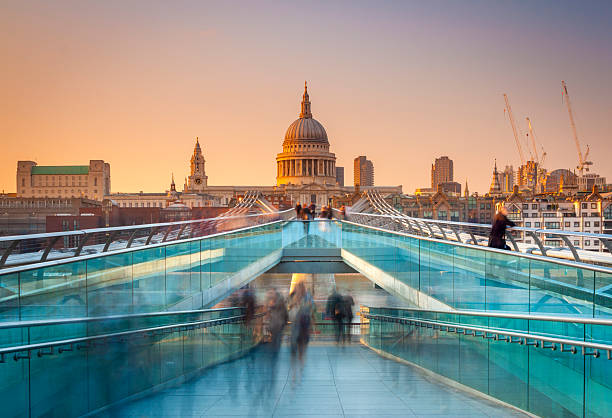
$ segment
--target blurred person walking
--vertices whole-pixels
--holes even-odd
[[[312,324],[313,306],[313,299],[302,281],[295,286],[294,292],[290,295],[289,310],[289,318],[292,322],[291,343],[291,349],[293,380],[294,384],[301,379],[301,376],[304,365],[304,358],[306,350],[310,337]]]
[[[500,209],[494,217],[489,239],[488,246],[494,248],[510,250],[510,247],[506,243],[505,237],[506,231],[507,226],[513,227],[517,224],[507,218],[508,212],[505,207],[501,207]]]
[[[343,324],[344,316],[344,311],[342,297],[335,289],[328,299],[326,310],[326,314],[331,317],[334,323],[335,337],[337,345],[342,341],[344,341],[344,328]]]
[[[353,315],[353,307],[355,304],[353,297],[349,294],[343,296],[342,301],[343,313],[345,324],[346,329],[343,334],[344,342],[348,341],[350,344],[352,341],[351,335]]]
[[[263,348],[264,378],[259,383],[260,387],[258,399],[258,402],[268,401],[274,393],[276,383],[278,358],[284,330],[288,320],[287,306],[281,293],[276,289],[272,289],[267,292],[265,307],[266,322],[270,340]]]
[[[302,207],[300,203],[298,202],[295,207],[296,214],[296,218],[300,218],[302,210]]]

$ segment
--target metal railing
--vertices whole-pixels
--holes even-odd
[[[93,345],[110,341],[123,341],[127,338],[141,335],[150,336],[163,335],[170,334],[177,331],[188,331],[231,323],[244,322],[244,315],[225,318],[188,322],[133,330],[76,338],[54,341],[0,348],[0,363],[5,363],[7,359],[7,354],[13,354],[13,360],[17,361],[21,359],[29,359],[32,351],[37,351],[37,356],[39,357],[69,352],[75,350],[86,349]],[[53,348],[58,348],[57,352]],[[46,349],[51,349],[48,351],[43,351]]]
[[[106,252],[211,235],[279,220],[289,219],[293,214],[293,209],[278,212],[251,214],[246,213],[256,200],[256,197],[248,197],[247,201],[237,206],[219,217],[203,219],[129,226],[88,229],[81,230],[0,237],[0,268],[15,266]]]
[[[559,230],[518,227],[512,227],[507,230],[506,237],[511,245],[511,250],[518,252],[528,253],[551,257],[569,259],[579,262],[588,262],[596,264],[612,264],[612,235],[588,233]],[[410,234],[481,246],[487,246],[491,225],[428,219],[410,217],[398,212],[394,214],[383,214],[356,212],[348,212],[345,218],[356,223],[405,232]],[[581,248],[571,241],[575,238],[598,240],[608,249],[609,253],[603,253],[585,250]],[[547,238],[554,237],[564,242],[567,247],[553,247],[545,245]],[[514,235],[518,233],[532,239],[535,245],[522,242]]]
[[[607,353],[607,359],[612,361],[612,344],[607,344],[573,339],[536,333],[500,328],[478,326],[447,321],[409,317],[373,314],[364,311],[360,314],[364,319],[381,321],[432,329],[444,332],[453,333],[493,340],[545,349],[556,350],[573,354],[580,352],[584,356],[600,357],[601,352]],[[433,313],[453,315],[465,315],[481,317],[490,317],[517,320],[559,322],[586,325],[595,325],[612,326],[612,320],[589,318],[572,318],[565,316],[544,316],[467,311],[449,311],[397,308],[397,310],[422,313]]]

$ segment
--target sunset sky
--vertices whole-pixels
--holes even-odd
[[[346,166],[346,183],[352,183],[352,158],[364,154],[374,162],[376,185],[403,185],[406,194],[430,185],[430,166],[436,156],[447,155],[454,160],[455,180],[481,193],[488,190],[494,158],[500,166],[520,163],[511,128],[504,114],[503,93],[507,93],[520,128],[526,132],[525,117],[529,116],[547,153],[546,168],[575,168],[578,159],[561,93],[561,79],[567,82],[582,146],[590,145],[594,171],[612,180],[612,1],[488,1],[322,2],[80,1],[3,1],[0,5],[0,147],[0,191],[15,192],[16,160],[35,160],[41,165],[86,164],[93,158],[110,162],[112,192],[162,191],[168,188],[172,171],[181,190],[197,135],[203,148],[210,185],[271,185],[275,183],[275,155],[280,151],[286,128],[298,117],[304,80],[308,80],[313,116],[325,126],[338,166]]]

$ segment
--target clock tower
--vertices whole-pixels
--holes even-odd
[[[202,192],[206,188],[207,184],[207,177],[205,173],[205,162],[199,142],[199,138],[196,138],[196,142],[193,154],[191,158],[191,165],[190,174],[187,185],[189,191],[194,192]]]

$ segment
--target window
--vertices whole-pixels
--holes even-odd
[[[579,222],[574,222],[574,227],[577,227],[575,228],[579,227]]]
[[[554,213],[543,213],[543,217],[545,218],[549,218],[556,217],[556,214]]]
[[[598,227],[600,226],[600,222],[598,221],[594,221],[593,225],[594,227]]]
[[[558,229],[560,226],[560,222],[545,222],[545,228],[550,229]]]
[[[438,219],[447,219],[447,212],[445,211],[439,211],[438,214]]]
[[[599,241],[596,239],[593,240],[593,245],[596,246],[599,244]]]
[[[574,240],[574,244],[575,246],[579,246],[580,245],[578,240]]]
[[[571,223],[569,222],[565,222],[565,224],[564,224],[566,228],[569,227],[570,227]]]
[[[581,209],[586,209],[588,208],[588,204],[586,203],[582,203],[581,207],[583,208]]]
[[[531,222],[525,222],[525,226],[527,227],[531,227]]]
[[[560,247],[560,243],[559,241],[547,240],[545,241],[545,245],[553,247]]]
[[[590,223],[589,221],[585,221],[584,224],[585,227],[590,227]]]
[[[529,204],[523,204],[522,206],[523,210],[525,210],[529,209]]]
[[[597,203],[591,203],[591,209],[596,209],[597,207]]]
[[[585,244],[583,245],[587,246],[590,246],[590,241],[589,240],[585,240],[584,242]]]
[[[536,204],[532,204],[532,209],[537,210],[538,209],[538,205]]]
[[[97,177],[95,177],[94,180],[94,186],[97,186]]]
[[[540,226],[540,222],[535,222],[534,226],[537,228],[541,227]]]

